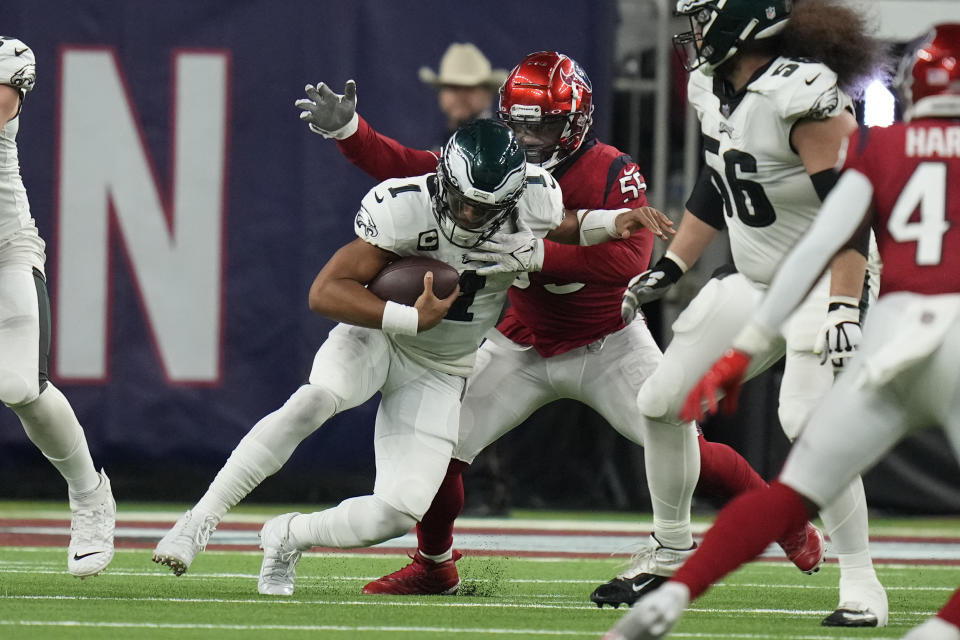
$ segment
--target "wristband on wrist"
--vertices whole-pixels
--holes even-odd
[[[348,123],[334,131],[326,131],[317,127],[312,123],[308,123],[310,130],[328,139],[332,138],[338,140],[342,140],[351,136],[358,131],[359,123],[359,115],[355,112]]]
[[[678,266],[681,271],[681,274],[686,272],[689,268],[685,261],[672,251],[668,249],[665,253],[664,257],[671,260]]]
[[[419,318],[419,312],[415,307],[401,304],[387,300],[382,316],[381,327],[384,333],[414,336],[418,334]]]
[[[671,256],[671,252],[668,251],[651,269],[651,271],[662,271],[665,275],[664,279],[667,283],[672,284],[676,282],[681,278],[685,271],[685,265],[682,260],[678,263],[676,258]]]
[[[626,208],[612,210],[606,210],[602,209],[594,210],[580,209],[577,214],[579,224],[580,246],[589,246],[598,244],[620,237],[616,229],[616,219],[620,214],[630,210]]]

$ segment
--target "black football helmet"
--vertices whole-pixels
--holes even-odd
[[[526,162],[524,152],[509,126],[493,120],[478,119],[467,123],[454,133],[443,148],[437,171],[438,187],[434,200],[434,212],[441,230],[450,242],[462,248],[473,248],[494,234],[503,223],[513,215],[526,186]]]
[[[708,75],[712,75],[716,68],[735,55],[744,43],[769,38],[779,33],[785,27],[793,5],[792,0],[678,0],[676,7],[676,15],[689,17],[691,30],[673,36],[674,46],[687,72],[698,68]]]

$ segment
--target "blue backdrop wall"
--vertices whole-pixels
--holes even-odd
[[[27,42],[37,55],[37,85],[24,103],[19,139],[22,171],[35,217],[48,245],[47,273],[54,306],[53,378],[69,397],[86,429],[96,461],[126,478],[126,485],[115,480],[118,498],[154,492],[170,498],[196,497],[244,433],[262,416],[279,406],[306,377],[315,350],[332,324],[307,310],[307,288],[332,251],[352,238],[352,215],[373,181],[342,159],[333,144],[307,131],[293,105],[306,83],[324,80],[337,89],[349,78],[358,80],[360,112],[379,129],[409,144],[428,147],[443,128],[434,90],[417,80],[421,65],[434,67],[451,41],[473,41],[500,67],[510,68],[528,52],[558,48],[579,60],[593,79],[598,114],[608,113],[612,40],[616,17],[613,1],[508,2],[253,0],[4,0],[0,32]],[[373,402],[339,417],[304,444],[290,465],[310,471],[306,496],[327,497],[324,489],[354,477],[370,483]],[[3,495],[39,494],[28,478],[45,480],[50,496],[63,494],[55,473],[29,444],[13,414],[4,411],[0,428]],[[158,477],[166,478],[168,489],[156,489]],[[602,116],[596,122],[602,136],[607,128]]]

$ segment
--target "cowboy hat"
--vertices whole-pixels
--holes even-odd
[[[464,86],[468,87],[484,85],[495,89],[500,87],[510,73],[504,69],[492,69],[489,60],[476,46],[470,43],[452,43],[441,58],[438,74],[426,66],[419,68],[419,77],[421,81],[435,87],[446,85]]]

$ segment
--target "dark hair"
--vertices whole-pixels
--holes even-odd
[[[779,35],[779,55],[792,58],[810,58],[826,65],[837,74],[839,87],[854,98],[859,98],[871,80],[877,77],[890,77],[893,67],[887,45],[872,35],[874,25],[869,17],[856,8],[835,0],[795,0],[793,10],[785,28]]]

